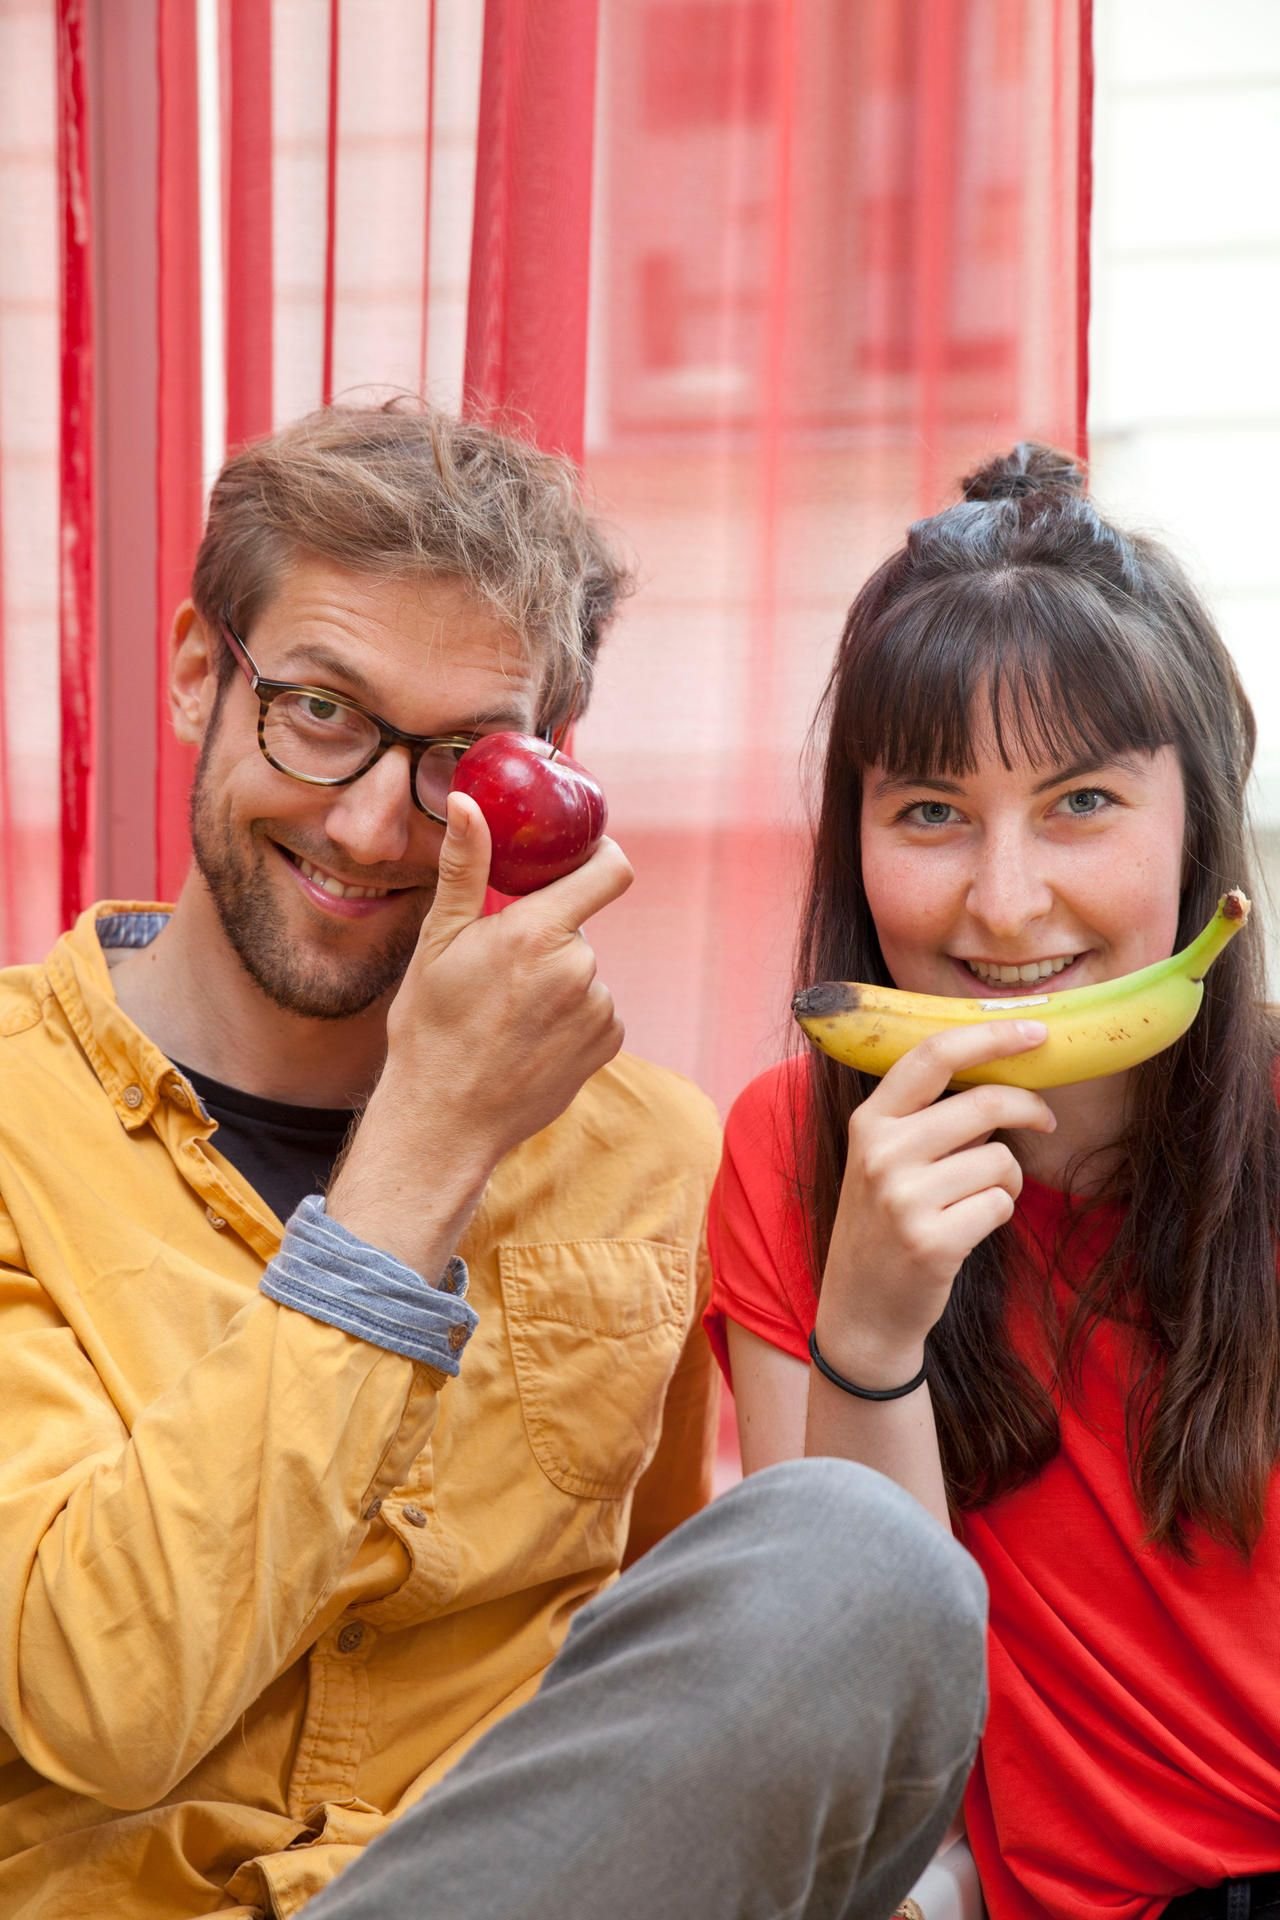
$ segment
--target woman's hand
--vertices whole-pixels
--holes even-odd
[[[848,1159],[820,1299],[816,1337],[826,1360],[860,1384],[873,1388],[900,1385],[920,1368],[924,1339],[943,1312],[958,1268],[975,1245],[1011,1217],[1022,1182],[1022,1171],[1009,1147],[991,1135],[1018,1129],[1053,1131],[1057,1120],[1037,1093],[1001,1085],[976,1086],[939,1099],[958,1071],[1029,1050],[1047,1037],[1041,1022],[1004,1020],[934,1035],[902,1057],[850,1119]]]

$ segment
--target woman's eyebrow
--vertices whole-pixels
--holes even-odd
[[[871,798],[879,799],[904,790],[926,789],[948,794],[959,794],[964,790],[960,783],[934,776],[922,776],[908,773],[896,775],[885,775],[876,782],[871,791]]]
[[[1038,783],[1033,790],[1037,795],[1068,781],[1114,769],[1127,773],[1133,777],[1140,777],[1142,769],[1138,761],[1129,756],[1119,754],[1105,757],[1094,755],[1085,756],[1063,766],[1044,780]]]
[[[1089,754],[1061,766],[1034,786],[1033,792],[1037,795],[1071,780],[1115,769],[1141,778],[1143,769],[1140,761],[1132,756],[1120,754],[1105,756]],[[921,775],[908,772],[899,774],[887,774],[878,779],[870,789],[870,798],[877,800],[907,790],[923,790],[951,795],[964,793],[963,783],[933,775]]]

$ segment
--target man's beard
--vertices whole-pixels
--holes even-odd
[[[310,1019],[341,1020],[361,1013],[399,985],[417,944],[418,923],[402,921],[381,945],[354,962],[336,957],[327,965],[291,933],[266,869],[272,854],[256,842],[241,848],[229,827],[219,823],[207,777],[211,733],[200,756],[191,793],[189,816],[194,857],[225,933],[242,966],[265,995],[285,1011]]]

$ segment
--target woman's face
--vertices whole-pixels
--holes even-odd
[[[1170,955],[1176,938],[1183,860],[1186,805],[1181,765],[1171,746],[1100,764],[1060,766],[1022,762],[1007,769],[987,739],[972,774],[951,778],[890,778],[882,768],[868,768],[863,781],[861,848],[864,883],[888,973],[899,988],[938,995],[992,998],[1058,991],[1114,978]]]

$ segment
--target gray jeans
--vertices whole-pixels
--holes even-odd
[[[505,1719],[305,1911],[310,1920],[883,1920],[928,1861],[959,1799],[984,1715],[985,1584],[972,1560],[910,1496],[879,1474],[840,1460],[792,1461],[748,1478],[666,1539],[581,1612],[534,1700]]]

